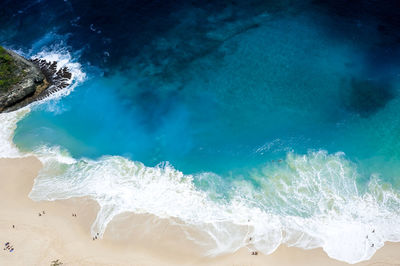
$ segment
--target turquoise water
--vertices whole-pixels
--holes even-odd
[[[68,63],[75,62],[87,78],[75,82],[73,91],[67,96],[36,105],[21,119],[0,117],[6,125],[19,121],[12,137],[20,151],[37,155],[44,165],[30,195],[33,200],[52,200],[88,196],[98,201],[100,210],[92,228],[92,234],[103,234],[113,217],[123,212],[150,213],[163,218],[176,218],[185,226],[192,226],[204,234],[202,239],[193,239],[202,245],[207,255],[216,255],[248,246],[269,254],[282,244],[306,248],[322,247],[331,257],[352,263],[368,259],[387,241],[399,241],[400,179],[400,117],[400,64],[395,25],[388,26],[377,9],[366,17],[343,14],[340,8],[331,14],[335,5],[311,4],[297,5],[252,3],[248,4],[208,4],[180,5],[171,11],[169,5],[159,7],[155,21],[148,22],[148,14],[153,6],[142,5],[142,15],[126,13],[140,21],[143,28],[134,23],[124,26],[124,13],[111,19],[115,24],[112,28],[94,13],[103,11],[83,5],[78,9],[71,8],[77,4],[69,1],[73,16],[66,20],[52,18],[45,34],[23,28],[32,35],[19,42],[17,32],[10,26],[5,32],[16,39],[6,43],[11,48],[20,49],[27,55],[48,59],[60,54],[67,55]],[[65,13],[53,8],[67,18],[70,11]],[[44,2],[47,8],[52,8],[51,3]],[[248,244],[249,236],[256,240]]]
[[[260,18],[260,26],[232,38],[210,53],[193,61],[166,77],[159,77],[157,71],[168,72],[168,65],[154,66],[152,62],[144,66],[141,58],[131,64],[131,68],[105,76],[97,71],[88,72],[88,79],[69,96],[57,103],[57,111],[50,111],[44,106],[37,108],[19,123],[14,140],[23,149],[33,149],[43,144],[58,145],[66,149],[76,158],[86,157],[95,159],[104,155],[120,155],[150,166],[166,161],[187,174],[192,174],[207,171],[227,176],[238,171],[243,174],[272,160],[284,159],[288,150],[302,155],[309,150],[326,150],[330,153],[342,151],[352,160],[365,164],[366,179],[372,172],[382,174],[382,178],[393,181],[399,156],[396,132],[399,128],[397,91],[400,83],[397,76],[389,86],[382,77],[371,77],[363,72],[363,61],[355,43],[338,43],[328,36],[324,36],[306,17],[270,21],[266,18]],[[357,86],[371,86],[371,95],[363,97],[357,90]],[[379,90],[384,88],[390,96],[379,98]],[[370,167],[370,161],[375,161],[379,168]],[[385,73],[391,77],[397,73]]]

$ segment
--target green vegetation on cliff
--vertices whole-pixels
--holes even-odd
[[[16,73],[18,73],[18,69],[14,61],[14,60],[7,52],[4,48],[0,46],[0,92],[6,92],[11,86],[19,81],[20,81],[20,76]]]

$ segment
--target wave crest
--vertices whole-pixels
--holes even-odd
[[[357,184],[358,173],[356,166],[346,159],[343,153],[329,154],[325,151],[311,152],[305,155],[288,154],[286,160],[278,163],[268,163],[260,170],[255,171],[251,174],[252,182],[243,180],[228,184],[223,178],[212,173],[204,173],[194,176],[184,174],[167,163],[152,167],[117,156],[105,156],[98,160],[74,159],[65,151],[57,147],[42,147],[30,153],[22,153],[12,142],[13,134],[19,120],[30,111],[29,106],[14,112],[0,114],[0,157],[14,157],[34,155],[40,159],[44,166],[35,180],[34,186],[29,196],[34,200],[54,200],[88,196],[99,203],[100,209],[91,229],[93,235],[99,233],[103,235],[109,223],[115,216],[124,212],[149,213],[162,218],[170,218],[184,227],[196,228],[202,237],[195,237],[187,229],[187,236],[208,250],[207,255],[215,255],[235,251],[245,246],[259,250],[267,254],[271,253],[281,244],[307,249],[322,247],[330,257],[352,263],[369,259],[387,241],[400,241],[400,197],[397,191],[381,183],[377,177],[372,178],[367,187],[360,189]],[[69,94],[86,77],[79,64],[72,62],[70,54],[63,51],[59,53],[49,52],[41,52],[33,57],[49,61],[56,61],[59,68],[67,67],[72,72],[72,81],[68,87],[35,104],[52,101]],[[220,197],[221,184],[226,196]]]
[[[245,246],[257,249],[267,254],[271,253],[281,244],[307,249],[322,247],[330,257],[352,263],[368,259],[387,241],[399,241],[400,227],[397,222],[400,217],[399,213],[400,199],[399,195],[389,187],[384,189],[377,179],[371,180],[368,191],[362,194],[356,184],[357,172],[354,165],[345,159],[343,154],[329,155],[325,150],[304,155],[289,154],[284,162],[278,165],[267,165],[260,174],[252,176],[260,186],[255,186],[245,181],[235,183],[229,192],[232,198],[213,200],[213,192],[199,190],[193,183],[194,176],[186,175],[166,163],[152,168],[119,156],[104,157],[96,161],[90,160],[81,160],[69,163],[61,163],[56,160],[48,161],[36,180],[30,197],[35,200],[54,200],[88,196],[96,200],[100,206],[100,210],[92,227],[92,235],[103,234],[109,222],[117,215],[125,212],[150,213],[162,218],[172,218],[201,232],[201,239],[188,235],[208,250],[207,255],[214,255],[235,251]]]

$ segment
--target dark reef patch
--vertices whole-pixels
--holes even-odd
[[[319,14],[316,24],[321,28],[321,34],[327,34],[334,40],[341,42],[350,42],[357,46],[363,57],[364,76],[365,75],[374,79],[389,78],[393,78],[393,73],[387,71],[400,63],[400,49],[399,45],[400,39],[400,1],[394,0],[381,1],[363,0],[346,1],[346,0],[327,1],[321,0],[313,0],[311,8],[315,13]]]
[[[358,114],[363,117],[367,117],[377,112],[381,109],[385,107],[387,103],[395,97],[394,91],[392,87],[389,83],[371,80],[367,80],[359,79],[352,78],[350,82],[348,87],[345,88],[344,97],[344,101],[345,107],[349,110]]]
[[[111,1],[105,0],[31,1],[27,0],[15,1],[6,0],[2,2],[7,8],[0,9],[0,43],[16,49],[30,50],[35,42],[40,41],[39,47],[57,45],[59,41],[71,51],[78,51],[80,62],[84,65],[88,63],[100,67],[106,76],[135,67],[141,71],[138,75],[141,79],[175,84],[177,90],[185,86],[185,75],[181,75],[195,61],[211,54],[218,57],[215,62],[221,62],[225,54],[220,47],[228,40],[246,32],[255,29],[263,23],[276,17],[280,18],[302,16],[308,17],[322,33],[329,35],[333,42],[352,44],[360,54],[362,68],[356,76],[370,77],[374,80],[383,80],[394,81],[397,75],[394,70],[400,61],[400,2],[395,0],[382,1],[358,0],[351,1],[339,0],[332,1],[314,0],[297,1],[291,0],[277,1],[251,0],[247,1],[239,0],[206,1],[194,0],[190,1],[178,0],[173,1],[137,0],[128,1],[122,0]],[[372,110],[379,109],[386,100],[391,98],[391,93],[385,93],[386,89],[377,89],[377,100],[368,100],[376,91],[368,88],[368,92],[353,88],[358,87],[357,82],[349,86],[353,92],[348,95],[357,95],[359,90],[367,102],[371,102]],[[364,105],[357,102],[356,97],[348,96],[346,102],[349,109],[358,110],[363,113],[370,113]],[[46,43],[46,34],[60,35],[59,40]],[[125,91],[134,90],[133,85],[122,92],[129,96]],[[63,80],[59,80],[57,88],[63,87]],[[157,90],[161,86],[153,86],[150,90]],[[266,15],[260,20],[256,19],[261,14]],[[394,85],[388,84],[384,86],[390,89]],[[46,27],[37,27],[37,25],[46,25]]]
[[[6,8],[0,10],[0,42],[4,45],[12,44],[21,47],[28,47],[47,33],[49,28],[54,29],[54,33],[69,37],[65,43],[74,50],[82,50],[81,59],[111,71],[125,69],[132,59],[140,54],[157,39],[164,38],[169,41],[172,34],[180,38],[182,44],[178,44],[182,54],[189,54],[188,58],[183,58],[186,62],[194,57],[203,55],[208,50],[224,40],[217,40],[207,37],[207,33],[213,28],[222,28],[227,25],[249,19],[265,12],[272,14],[293,9],[298,9],[299,4],[292,0],[280,1],[276,0],[270,1],[257,0],[243,1],[203,1],[197,0],[189,1],[179,0],[171,1],[137,0],[129,1],[89,0],[83,1],[71,0],[58,2],[46,0],[34,2],[27,0],[19,1],[5,1]],[[194,43],[209,42],[210,45],[192,47]],[[40,23],[47,27],[37,27]],[[226,31],[231,31],[233,27],[229,27]],[[249,25],[245,27],[253,27]]]

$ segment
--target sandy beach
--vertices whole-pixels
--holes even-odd
[[[95,218],[98,207],[97,203],[87,198],[76,198],[64,201],[46,202],[34,202],[28,196],[41,165],[40,161],[34,157],[17,159],[0,159],[0,240],[2,247],[0,255],[0,265],[50,265],[52,261],[59,260],[65,265],[348,265],[348,264],[331,259],[321,249],[309,250],[303,250],[296,248],[281,247],[271,255],[258,254],[254,257],[249,249],[244,248],[234,253],[213,258],[203,257],[200,248],[187,239],[181,228],[170,221],[161,219],[145,214],[140,215],[128,214],[121,215],[114,219],[108,227],[103,239],[93,240],[90,231],[90,226]],[[384,247],[378,251],[370,261],[363,262],[355,265],[400,265],[400,243],[386,243]],[[10,242],[14,249],[13,253],[3,249],[6,242]]]

